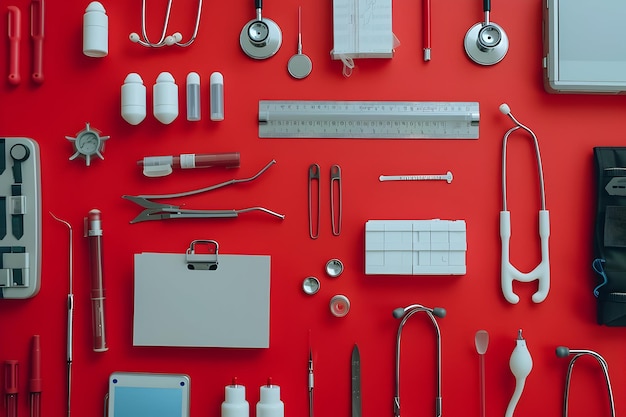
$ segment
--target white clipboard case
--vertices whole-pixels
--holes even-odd
[[[185,254],[143,253],[134,255],[134,291],[133,346],[259,348],[269,348],[270,257],[263,255],[228,255],[218,254],[218,243],[212,240],[194,240]],[[206,245],[215,252],[199,254],[195,251],[197,245]]]

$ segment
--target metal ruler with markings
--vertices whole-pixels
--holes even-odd
[[[393,138],[408,139],[479,139],[479,102],[413,102],[379,101],[303,101],[259,100],[259,138],[378,138],[389,139]]]

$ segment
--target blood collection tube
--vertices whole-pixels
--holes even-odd
[[[103,273],[102,243],[101,212],[96,209],[90,210],[86,219],[86,237],[88,237],[89,245],[91,276],[92,325],[93,327],[93,350],[97,352],[102,352],[108,350],[106,341],[105,322],[105,307],[104,309],[105,295]]]

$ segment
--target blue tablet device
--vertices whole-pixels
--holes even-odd
[[[163,417],[189,417],[190,385],[190,379],[188,375],[177,374],[139,373],[125,372],[113,372],[109,379],[108,417],[133,417],[140,416]]]

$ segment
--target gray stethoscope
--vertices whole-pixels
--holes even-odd
[[[608,372],[608,365],[605,359],[599,354],[590,350],[586,350],[570,349],[563,346],[556,347],[556,355],[559,357],[566,357],[570,355],[574,355],[569,364],[566,376],[566,381],[564,390],[563,409],[563,417],[568,417],[568,410],[569,390],[573,368],[576,361],[580,358],[586,355],[593,357],[598,363],[602,369],[604,376],[609,398],[609,402],[611,411],[611,416],[615,417],[614,397]]]
[[[142,0],[142,16],[141,31],[142,37],[138,34],[134,32],[130,34],[129,39],[133,42],[146,47],[156,48],[166,46],[176,45],[182,47],[186,47],[193,43],[197,35],[199,27],[203,0],[198,0],[198,7],[194,30],[192,35],[188,41],[182,43],[182,36],[180,32],[176,32],[171,35],[166,35],[170,18],[172,3],[173,0],[168,0],[166,12],[162,32],[160,38],[157,42],[151,42],[147,36],[146,23],[146,0]]]
[[[445,308],[436,307],[431,309],[418,304],[414,304],[403,308],[398,308],[393,311],[394,318],[398,319],[402,318],[398,329],[396,343],[395,380],[394,417],[400,417],[400,350],[402,330],[407,320],[413,315],[419,312],[425,312],[433,323],[436,332],[437,358],[437,391],[435,417],[440,417],[442,408],[441,369],[441,333],[435,317],[443,318],[446,314]]]
[[[501,285],[504,296],[509,303],[516,304],[520,299],[513,291],[513,281],[527,282],[538,281],[538,291],[532,295],[532,302],[539,303],[546,299],[550,288],[550,272],[549,249],[550,221],[549,212],[546,208],[545,188],[541,158],[537,137],[532,130],[518,121],[512,114],[510,108],[507,104],[500,105],[500,111],[511,119],[515,125],[506,132],[503,138],[502,153],[502,181],[503,207],[500,213],[500,234],[502,247],[501,260]],[[511,214],[507,206],[506,168],[507,148],[508,139],[511,134],[520,129],[530,135],[534,146],[539,179],[540,203],[541,204],[538,215],[541,255],[541,261],[532,271],[525,273],[513,266],[510,260]]]
[[[502,27],[490,21],[491,0],[483,0],[484,22],[477,23],[470,28],[466,34],[464,40],[465,51],[471,60],[482,65],[492,65],[501,61],[507,53],[509,45],[508,37]]]
[[[250,57],[256,59],[265,59],[274,55],[280,48],[282,41],[282,34],[280,28],[273,20],[262,17],[262,0],[255,0],[256,18],[248,22],[243,28],[240,35],[240,45],[243,51]]]

